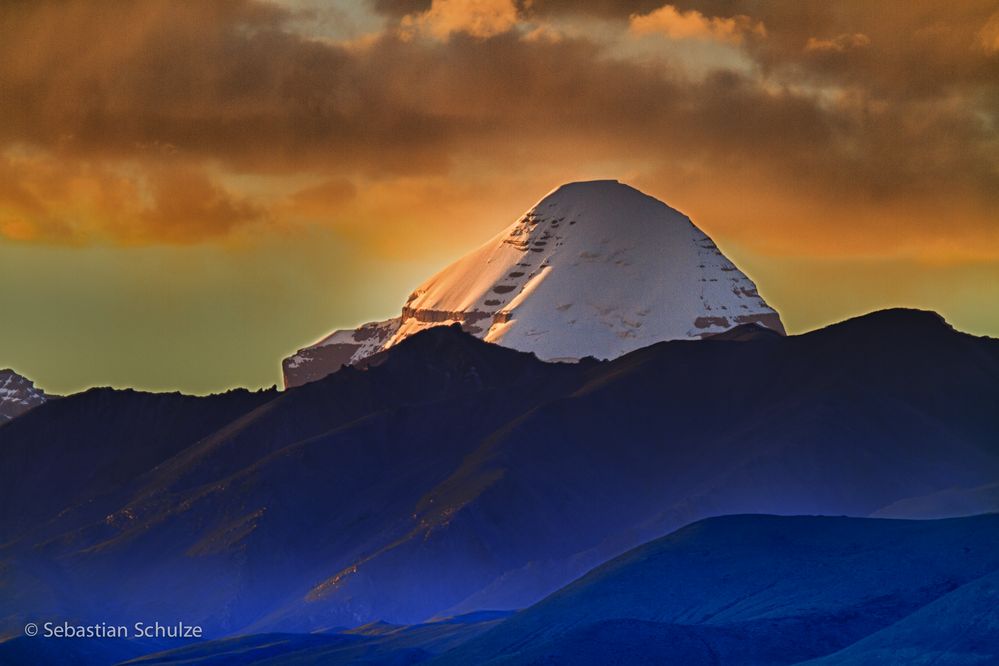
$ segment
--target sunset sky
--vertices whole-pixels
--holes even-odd
[[[570,180],[615,177],[687,213],[755,281],[793,334],[881,307],[904,305],[937,310],[959,329],[999,337],[999,5],[993,0],[904,0],[832,2],[561,0],[58,2],[7,0],[0,9],[0,368],[10,366],[54,393],[101,385],[196,392],[279,383],[281,358],[331,329],[395,315],[416,283],[500,230],[551,189]]]

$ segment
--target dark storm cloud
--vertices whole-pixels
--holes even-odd
[[[441,119],[423,115],[416,109],[400,108],[344,49],[310,41],[281,30],[286,14],[251,2],[191,3],[154,2],[95,5],[91,3],[62,3],[7,10],[0,31],[0,138],[6,142],[25,142],[71,153],[125,156],[169,150],[196,157],[220,158],[247,170],[284,169],[346,161],[362,165],[378,154],[377,169],[391,169],[394,159],[403,168],[439,168],[438,155],[425,149],[440,130]]]

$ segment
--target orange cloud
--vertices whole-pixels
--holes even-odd
[[[995,11],[978,33],[978,38],[979,44],[986,53],[994,54],[999,53],[999,11]]]
[[[806,51],[820,52],[843,52],[849,49],[862,48],[870,45],[871,41],[869,37],[862,33],[855,33],[851,34],[842,34],[830,39],[822,39],[810,37],[807,42],[805,48]]]
[[[344,178],[333,178],[316,185],[299,190],[292,195],[291,200],[292,206],[296,211],[314,215],[328,215],[331,211],[354,199],[357,195],[357,187],[350,181]]]
[[[35,242],[148,243],[211,242],[253,227],[285,228],[290,219],[378,236],[397,215],[402,226],[440,229],[458,223],[433,214],[440,201],[468,188],[509,193],[580,177],[665,175],[651,183],[666,200],[696,173],[723,193],[752,172],[774,193],[769,201],[793,201],[781,230],[749,220],[734,230],[761,247],[789,238],[808,239],[809,249],[833,247],[852,253],[858,244],[889,243],[898,232],[896,215],[905,215],[908,237],[960,238],[995,251],[991,234],[999,207],[996,58],[972,46],[995,7],[977,0],[944,11],[924,0],[890,9],[890,21],[847,3],[757,3],[746,0],[657,2],[536,0],[528,3],[420,4],[382,2],[388,28],[358,48],[297,34],[286,13],[250,0],[209,3],[138,2],[106,5],[68,1],[0,4],[0,155],[28,155],[0,186],[5,235]],[[670,48],[725,52],[715,67],[692,77],[679,59],[633,57],[625,21],[636,31],[655,29],[681,37]],[[399,39],[399,20],[433,16],[443,21],[448,39]],[[833,224],[819,212],[843,202],[887,213]],[[577,13],[593,13],[557,39],[525,39],[530,25],[571,26]],[[437,197],[402,183],[450,182]],[[694,215],[713,198],[701,194],[690,199]],[[740,69],[726,69],[738,37]],[[740,190],[741,202],[755,198],[749,187]]]
[[[465,33],[474,37],[485,38],[506,32],[513,28],[518,22],[518,12],[514,0],[433,0],[432,6],[425,11],[404,16],[400,25],[404,34],[411,35],[415,32],[429,34],[439,39],[446,39],[455,33]]]
[[[12,241],[76,244],[100,241],[120,244],[175,243],[195,243],[221,237],[264,218],[265,210],[245,198],[227,191],[211,179],[207,172],[189,164],[156,165],[91,163],[42,153],[0,155],[0,236]]]
[[[695,10],[680,12],[672,5],[665,5],[647,14],[635,14],[630,17],[630,30],[637,35],[661,34],[674,39],[697,39],[739,44],[747,34],[754,34],[758,36],[766,36],[766,30],[762,22],[755,21],[744,15],[726,18],[718,17],[707,17]]]
[[[138,230],[134,240],[143,241],[151,238],[162,242],[187,243],[225,236],[234,230],[264,219],[264,209],[243,197],[233,194],[213,181],[205,172],[182,167],[156,169],[146,177],[152,200],[151,204],[142,210],[139,225],[128,223],[126,229],[120,230],[120,235],[127,238],[130,230]]]

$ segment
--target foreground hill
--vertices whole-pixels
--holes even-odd
[[[744,515],[705,520],[633,550],[596,569],[537,604],[508,618],[464,618],[408,627],[377,624],[342,633],[243,636],[150,655],[129,663],[146,666],[173,664],[404,664],[626,664],[741,665],[926,664],[970,665],[999,662],[999,515],[934,521]]]
[[[98,390],[46,403],[0,428],[0,616],[6,635],[17,635],[29,618],[52,617],[111,622],[162,617],[202,624],[207,636],[358,626],[376,620],[407,625],[478,610],[525,608],[613,556],[700,518],[733,513],[869,515],[912,498],[931,498],[948,489],[979,489],[999,481],[999,342],[955,332],[933,313],[900,310],[875,313],[802,336],[784,337],[745,327],[718,339],[660,343],[609,362],[551,364],[443,326],[412,336],[361,365],[287,392],[236,393],[202,398]],[[932,500],[908,501],[915,512],[935,513]]]
[[[972,664],[999,661],[999,514],[938,521],[907,521],[816,517],[733,516],[702,521],[625,554],[434,662],[438,664],[610,664],[794,664],[820,657],[819,664],[892,663]]]

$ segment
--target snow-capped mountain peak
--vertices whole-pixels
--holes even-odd
[[[583,357],[613,358],[662,340],[703,338],[751,321],[784,333],[779,315],[761,299],[753,282],[719,251],[714,242],[681,213],[662,202],[615,180],[568,183],[552,191],[505,230],[418,286],[404,305],[400,317],[368,324],[350,331],[337,331],[284,361],[285,383],[290,387],[314,380],[394,344],[416,332],[435,325],[458,323],[468,332],[494,343],[533,353],[545,360],[576,360]]]
[[[44,392],[40,389],[35,387],[32,381],[9,369],[0,369],[0,425],[45,402],[47,398]]]

